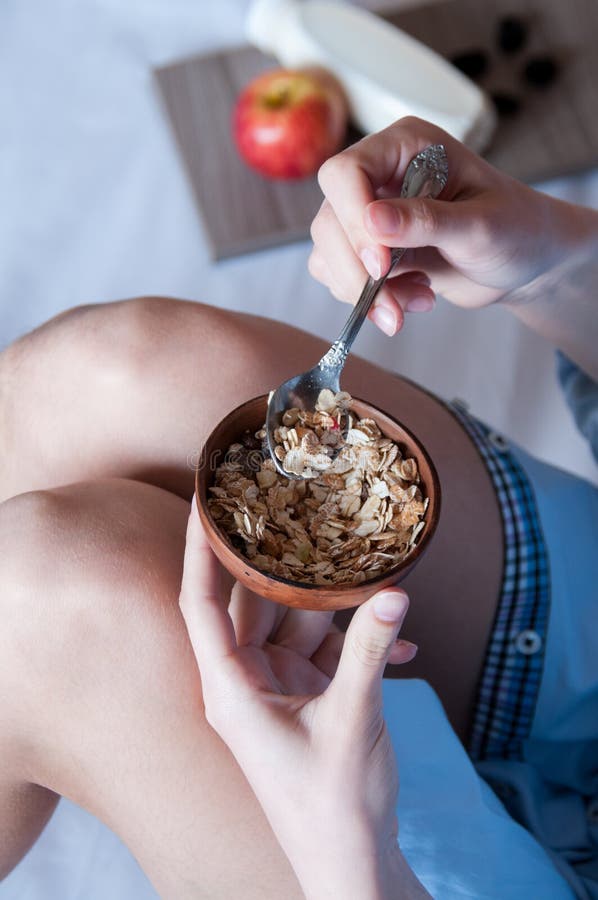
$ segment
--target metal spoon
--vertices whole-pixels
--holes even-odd
[[[266,423],[266,433],[268,449],[278,471],[287,478],[297,477],[285,471],[274,452],[275,447],[274,430],[280,426],[282,413],[293,407],[306,410],[313,410],[320,391],[327,388],[336,394],[340,389],[340,376],[351,347],[377,294],[405,252],[405,248],[393,248],[391,252],[391,265],[387,274],[376,280],[369,277],[358,300],[338,338],[318,363],[311,369],[284,382],[271,395],[268,405]],[[429,146],[415,156],[407,166],[400,197],[437,197],[445,186],[448,178],[448,164],[444,145],[438,144]]]

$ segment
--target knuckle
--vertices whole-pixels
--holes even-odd
[[[318,212],[312,221],[310,228],[310,235],[314,244],[319,243],[324,243],[336,227],[338,227],[338,222],[336,215],[332,206],[328,200],[324,200]]]
[[[412,115],[408,115],[400,118],[396,124],[404,128],[411,130],[418,128],[426,127],[428,123],[416,116]]]
[[[326,271],[326,266],[321,255],[314,250],[309,256],[307,265],[309,273],[318,281],[325,282],[327,270]]]
[[[496,231],[496,223],[492,221],[488,215],[481,211],[478,214],[473,216],[470,227],[471,234],[474,235],[478,246],[484,248],[495,242],[497,236]]]
[[[218,704],[213,702],[210,698],[205,696],[205,685],[204,688],[204,696],[203,700],[204,706],[204,715],[207,722],[214,730],[218,732],[220,731],[221,717]]]
[[[424,201],[420,201],[413,204],[412,211],[412,215],[415,223],[424,234],[429,235],[433,235],[437,228],[437,219],[434,211],[430,204]]]
[[[321,239],[322,233],[326,225],[327,218],[324,205],[323,203],[320,209],[312,221],[310,228],[310,235],[314,244],[318,242]]]
[[[234,692],[228,680],[222,676],[222,672],[211,672],[201,671],[200,675],[205,719],[214,730],[221,734],[227,729],[228,723],[235,720],[234,710],[235,704]]]
[[[208,725],[226,742],[227,728],[227,718],[219,707],[218,704],[204,697],[204,717]]]
[[[388,650],[388,645],[386,640],[382,637],[374,634],[366,635],[361,635],[357,634],[352,637],[351,648],[358,661],[364,665],[371,667],[377,667],[386,657]]]
[[[320,214],[318,213],[315,218],[311,222],[309,231],[310,237],[313,243],[316,244],[318,239],[318,235],[320,224]]]
[[[337,176],[339,167],[339,155],[328,158],[320,167],[317,174],[318,185],[326,195],[329,184],[334,181]]]
[[[325,195],[329,193],[330,189],[334,188],[335,184],[342,182],[345,172],[354,165],[351,155],[348,151],[342,151],[334,156],[330,157],[321,165],[317,175],[319,185]]]
[[[190,593],[187,587],[183,586],[181,589],[179,597],[179,608],[184,619],[187,623],[187,614],[191,607],[191,600]]]
[[[334,298],[338,301],[352,305],[355,305],[355,292],[347,289],[344,286],[337,282],[330,280],[326,285]]]
[[[448,133],[438,126],[416,116],[410,115],[398,120],[395,125],[408,132],[410,136],[419,138],[433,142],[444,142],[447,138],[450,140]]]

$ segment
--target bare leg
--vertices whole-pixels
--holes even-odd
[[[180,301],[147,298],[133,301],[82,308],[66,313],[7,349],[0,358],[0,497],[85,479],[113,476],[137,478],[189,497],[193,488],[193,461],[213,425],[235,405],[280,383],[283,379],[308,367],[322,354],[324,342],[283,324]],[[413,598],[405,634],[420,645],[420,651],[408,674],[425,677],[438,692],[459,735],[466,734],[477,681],[495,609],[502,569],[502,543],[499,513],[489,476],[462,429],[438,402],[413,385],[357,358],[348,361],[344,386],[392,413],[422,438],[437,466],[443,488],[443,505],[439,530],[428,553],[405,583]],[[463,633],[463,610],[467,610],[467,633]]]
[[[0,875],[8,871],[36,838],[54,806],[55,792],[71,798],[106,822],[125,841],[163,897],[177,898],[297,898],[302,896],[293,874],[235,761],[204,719],[199,676],[177,605],[188,504],[169,493],[140,483],[112,480],[20,496],[0,506],[1,591],[0,678],[1,759],[0,812],[20,811],[16,822],[0,815]]]

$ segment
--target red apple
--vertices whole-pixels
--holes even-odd
[[[279,69],[268,71],[254,79],[238,97],[233,114],[233,133],[238,151],[247,164],[264,175],[273,178],[290,179],[303,178],[316,172],[321,164],[341,147],[347,126],[347,105],[342,89],[332,75],[322,69],[312,68],[295,70]]]

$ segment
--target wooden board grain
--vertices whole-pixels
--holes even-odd
[[[452,0],[384,15],[387,19],[446,57],[471,49],[482,49],[489,61],[488,71],[480,83],[486,90],[506,92],[520,100],[520,112],[501,119],[487,156],[492,163],[517,178],[532,182],[581,170],[598,164],[598,53],[595,48],[598,31],[598,3],[594,0],[516,0]],[[238,157],[231,137],[230,122],[233,105],[240,90],[259,72],[275,65],[274,61],[249,46],[188,59],[156,71],[158,85],[194,193],[212,255],[218,259],[303,238],[308,236],[310,223],[322,199],[315,177],[298,182],[270,181],[251,171]],[[526,46],[515,55],[500,54],[496,41],[496,28],[501,17],[512,13],[525,20],[530,28]],[[547,53],[561,66],[556,83],[542,90],[528,85],[521,74],[527,61]]]

